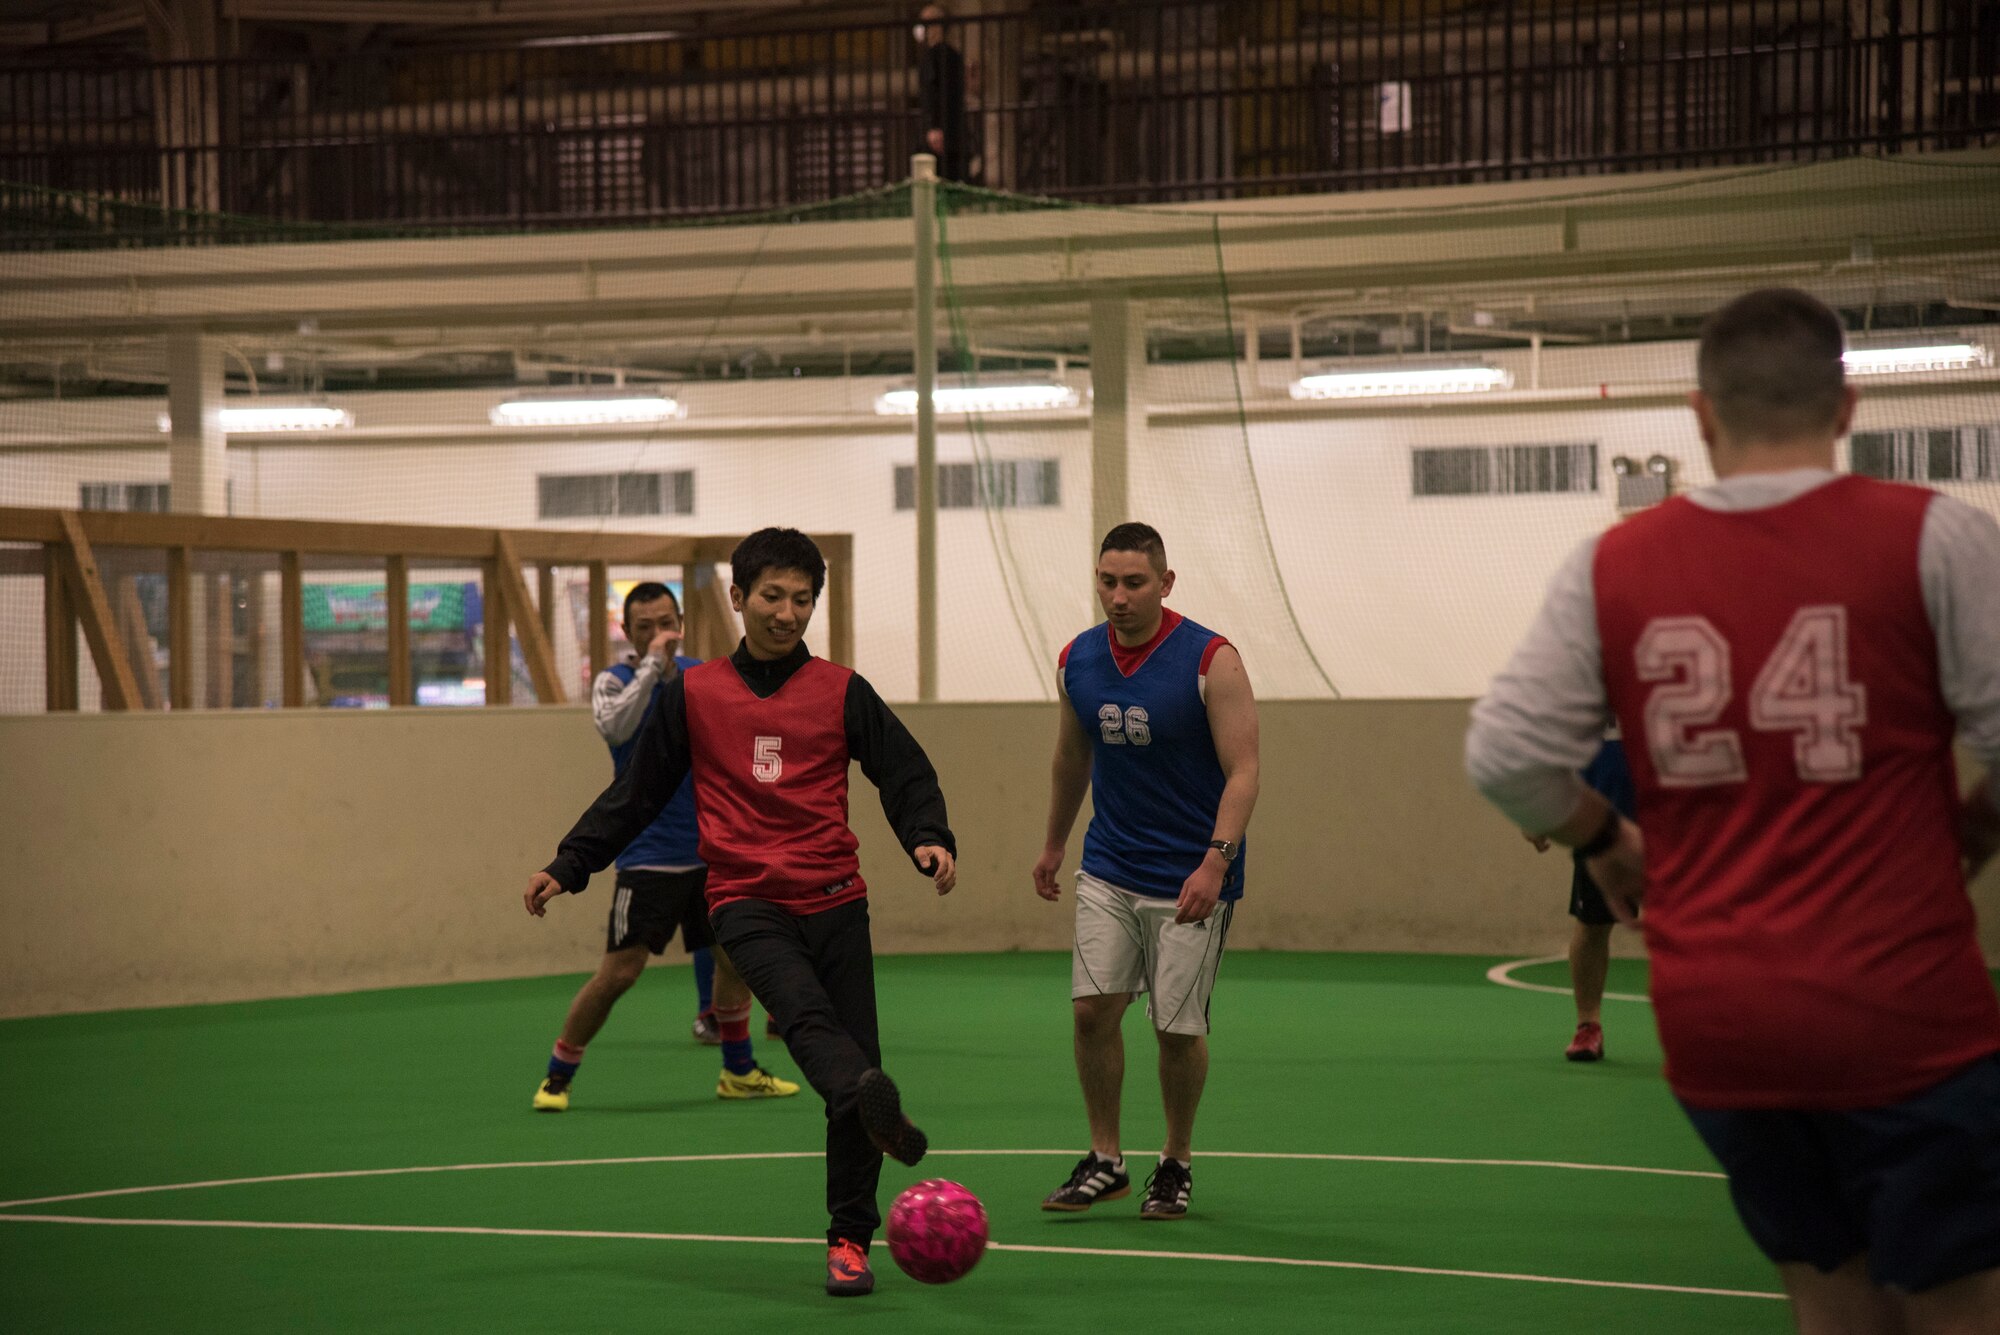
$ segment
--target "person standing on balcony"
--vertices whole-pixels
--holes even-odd
[[[966,179],[968,158],[966,96],[966,64],[963,55],[947,41],[947,13],[943,5],[926,5],[913,32],[922,47],[918,68],[921,149],[935,156],[939,178],[959,183]]]

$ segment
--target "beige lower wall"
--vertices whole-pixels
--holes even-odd
[[[0,717],[0,1016],[239,999],[584,970],[601,951],[608,878],[535,922],[520,908],[520,886],[608,777],[609,763],[582,709]],[[1264,794],[1254,823],[1249,897],[1231,936],[1238,948],[1388,950],[1521,954],[1554,952],[1565,942],[1567,866],[1556,852],[1539,858],[1465,787],[1459,764],[1464,702],[1280,702],[1263,705]],[[941,902],[898,854],[867,781],[855,774],[853,809],[873,898],[878,948],[886,952],[1068,948],[1069,912],[1036,899],[1027,880],[1044,822],[1053,705],[905,705],[899,710],[938,763],[962,847],[961,889]],[[2000,955],[2000,877],[1978,887],[1989,959]]]

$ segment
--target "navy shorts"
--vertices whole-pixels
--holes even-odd
[[[1806,1263],[1828,1273],[1865,1251],[1875,1283],[1913,1294],[2000,1266],[2000,1055],[1995,1053],[1904,1102],[1884,1107],[1841,1111],[1686,1109],[1696,1129],[1726,1171],[1737,1213],[1759,1248],[1776,1263]]]
[[[1574,866],[1569,914],[1586,925],[1607,926],[1614,925],[1618,920],[1605,903],[1601,893],[1580,863]]]
[[[618,869],[607,931],[607,952],[618,952],[643,943],[653,955],[662,955],[678,929],[689,954],[713,946],[713,933],[708,920],[705,894],[706,868],[680,872]]]

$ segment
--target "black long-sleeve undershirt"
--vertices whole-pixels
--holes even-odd
[[[683,676],[676,674],[642,728],[628,766],[581,817],[560,844],[557,858],[545,869],[568,893],[582,892],[591,874],[606,866],[645,829],[673,797],[693,765]],[[851,674],[843,702],[843,724],[849,755],[878,789],[886,817],[907,853],[929,844],[957,853],[936,771],[920,745],[860,673]],[[728,660],[758,699],[769,699],[811,656],[802,644],[779,660],[758,660],[741,644]]]

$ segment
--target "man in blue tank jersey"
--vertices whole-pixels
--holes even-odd
[[[574,998],[532,1106],[538,1111],[567,1111],[571,1087],[588,1043],[599,1032],[614,1005],[645,969],[648,954],[661,955],[678,928],[688,952],[713,951],[713,1012],[723,1051],[724,1066],[717,1084],[717,1097],[733,1100],[797,1095],[800,1085],[771,1075],[756,1064],[748,1028],[752,995],[713,939],[705,902],[706,868],[700,856],[693,795],[685,782],[655,820],[619,854],[605,952],[595,973]],[[647,581],[634,587],[625,599],[624,630],[633,651],[599,675],[592,690],[593,721],[611,750],[615,772],[623,774],[641,729],[665,683],[698,661],[677,654],[683,630],[679,604],[666,585]]]
[[[1617,921],[1585,866],[1586,859],[1573,855],[1570,915],[1575,919],[1568,955],[1578,1026],[1564,1054],[1568,1061],[1595,1062],[1606,1058],[1601,1012],[1608,976],[1612,933]],[[1628,819],[1636,819],[1636,791],[1622,745],[1614,730],[1580,774],[1585,785],[1596,792]],[[1545,835],[1523,834],[1538,852],[1546,852],[1553,842]]]
[[[1156,529],[1128,522],[1111,529],[1100,546],[1096,591],[1108,623],[1080,634],[1058,657],[1060,718],[1045,848],[1032,869],[1036,893],[1054,903],[1068,839],[1087,788],[1095,802],[1078,876],[1072,980],[1074,1051],[1089,1122],[1091,1149],[1042,1208],[1072,1213],[1131,1192],[1118,1135],[1124,1060],[1120,1021],[1134,994],[1145,992],[1159,1044],[1159,1071],[1168,1135],[1139,1212],[1143,1220],[1184,1219],[1190,1195],[1193,1127],[1208,1068],[1209,1003],[1229,927],[1244,881],[1243,839],[1259,791],[1258,726],[1251,686],[1240,656],[1224,637],[1162,606],[1176,580]]]

